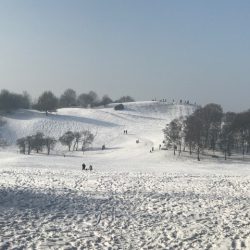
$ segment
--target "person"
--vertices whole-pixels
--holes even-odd
[[[159,150],[161,150],[161,144],[159,144]]]
[[[84,162],[82,165],[82,170],[86,170],[86,164]]]
[[[154,151],[154,147],[152,147],[152,153]]]
[[[92,165],[90,165],[89,168],[90,171],[94,170],[93,169]]]
[[[105,150],[105,145],[102,145],[102,150]]]

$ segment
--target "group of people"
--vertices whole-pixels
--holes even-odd
[[[183,103],[188,105],[192,103],[188,100],[183,101],[181,98],[179,101],[180,104],[184,104]],[[167,99],[163,98],[163,99],[158,100],[161,102],[167,102]],[[178,101],[175,102],[175,99],[173,99],[172,101],[173,105],[175,103],[178,103]],[[153,101],[157,101],[155,97],[154,99],[151,100]],[[193,104],[196,105],[196,102]]]
[[[160,102],[167,102],[167,99],[161,99]]]
[[[124,134],[127,134],[127,130],[124,130]]]
[[[150,150],[150,154],[151,153],[154,151],[154,147],[153,146]]]
[[[152,153],[154,151],[154,147],[153,147],[150,149],[150,153]],[[161,150],[162,146],[163,145],[159,144],[159,150]]]
[[[82,166],[82,170],[88,170],[92,171],[93,170],[93,166],[91,165],[90,164],[89,168],[87,168],[85,163],[83,163]]]

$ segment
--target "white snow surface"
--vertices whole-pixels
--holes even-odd
[[[201,162],[197,162],[194,158],[187,155],[174,156],[172,151],[159,150],[158,146],[163,140],[162,130],[172,119],[190,114],[194,111],[195,107],[190,105],[177,105],[155,102],[138,102],[126,104],[124,111],[115,111],[112,107],[95,109],[85,109],[75,108],[61,109],[47,117],[42,112],[22,110],[6,117],[7,123],[1,132],[12,146],[0,151],[0,249],[250,249],[250,168],[248,159],[227,161],[220,159],[203,157]],[[14,145],[17,138],[41,131],[45,134],[58,138],[69,129],[73,131],[90,130],[97,136],[91,149],[83,154],[79,152],[67,152],[66,148],[58,145],[51,155],[41,154],[21,155]],[[83,162],[94,167],[93,171],[82,171],[80,166]],[[100,150],[103,143],[107,146],[107,150]],[[156,148],[153,153],[148,153],[152,147]],[[128,130],[128,135],[123,134],[124,129]],[[135,143],[139,139],[140,144]]]

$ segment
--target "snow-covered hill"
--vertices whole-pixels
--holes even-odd
[[[179,156],[174,157],[172,151],[159,150],[158,146],[163,140],[162,130],[172,119],[190,114],[195,110],[195,106],[171,104],[156,102],[127,103],[124,111],[115,111],[113,107],[93,109],[82,109],[78,108],[62,109],[46,117],[44,113],[24,110],[16,112],[6,117],[7,123],[1,132],[13,146],[0,151],[0,249],[168,249],[250,249],[249,207],[250,203],[250,170],[248,162],[240,161],[224,161],[220,159],[203,159],[200,163],[191,158]],[[49,156],[42,154],[23,155],[16,152],[15,139],[41,131],[57,138],[67,130],[78,131],[89,129],[97,135],[92,149],[84,153],[80,152],[68,153],[66,148],[59,147]],[[82,162],[93,165],[94,171],[81,171]],[[103,143],[107,146],[107,150],[100,150]],[[148,152],[154,145],[156,151],[152,153]],[[128,134],[122,134],[126,128]],[[139,139],[140,143],[135,142]]]
[[[185,116],[193,112],[196,106],[187,105],[167,104],[159,102],[137,102],[125,104],[125,110],[121,111],[116,111],[112,108],[114,107],[94,109],[69,108],[59,109],[56,113],[50,114],[47,116],[41,112],[29,110],[20,110],[6,117],[7,123],[3,130],[3,135],[12,145],[19,138],[28,135],[33,134],[40,131],[49,136],[59,137],[68,130],[76,131],[80,131],[84,129],[90,129],[93,133],[97,133],[95,144],[100,146],[102,144],[107,144],[111,146],[119,146],[117,145],[113,145],[119,142],[123,129],[127,129],[130,135],[134,135],[135,138],[146,137],[150,140],[158,142],[163,137],[162,130],[166,124],[173,119],[181,116]]]

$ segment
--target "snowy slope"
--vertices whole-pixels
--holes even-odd
[[[61,109],[47,117],[41,112],[22,110],[5,118],[8,122],[1,132],[14,145],[0,152],[0,249],[204,249],[250,249],[250,172],[249,161],[224,161],[220,159],[203,158],[201,162],[197,162],[193,158],[174,156],[172,152],[158,149],[158,144],[162,142],[163,136],[162,130],[172,119],[190,114],[194,111],[195,107],[154,102],[127,103],[125,111],[115,111],[112,107],[96,109]],[[17,153],[14,143],[17,138],[40,131],[57,138],[69,129],[73,131],[89,129],[97,135],[92,149],[84,153],[80,152],[69,153],[60,146],[49,156],[42,154],[22,155]],[[94,165],[94,172],[80,170],[82,162]],[[154,153],[148,153],[152,146],[156,147]],[[104,142],[107,147],[106,151],[100,149]],[[123,134],[124,129],[128,130],[128,135]],[[141,140],[139,144],[134,143],[137,139]]]
[[[177,105],[154,102],[137,102],[135,103],[129,103],[125,105],[126,109],[123,111],[115,111],[112,107],[100,109],[91,109],[71,108],[59,109],[57,113],[53,113],[46,117],[45,114],[37,111],[24,110],[18,111],[13,114],[6,117],[7,124],[3,130],[3,134],[9,142],[13,144],[18,138],[41,131],[46,135],[52,136],[59,138],[62,134],[68,130],[76,131],[80,131],[84,129],[89,129],[94,133],[98,133],[96,144],[103,144],[119,140],[123,129],[127,129],[130,135],[133,134],[139,137],[144,136],[150,137],[153,132],[152,140],[162,138],[162,130],[166,124],[173,119],[182,116],[190,114],[196,108],[190,105]]]

